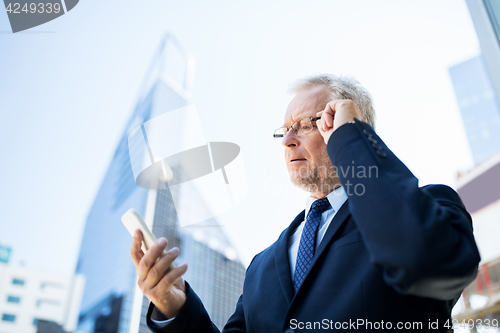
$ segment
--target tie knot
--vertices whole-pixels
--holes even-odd
[[[320,215],[331,207],[331,205],[326,196],[313,202],[309,215],[315,215],[319,214]]]

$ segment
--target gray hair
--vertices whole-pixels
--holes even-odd
[[[289,86],[289,93],[296,93],[301,90],[304,89],[319,85],[327,85],[331,90],[331,95],[332,99],[351,99],[358,107],[364,120],[374,128],[375,128],[375,112],[371,95],[355,78],[346,76],[338,76],[331,74],[319,74],[299,79]]]

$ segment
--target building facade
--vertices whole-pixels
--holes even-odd
[[[481,261],[477,279],[467,287],[463,293],[461,301],[454,314],[454,318],[459,322],[465,321],[491,323],[491,328],[482,327],[483,331],[487,329],[492,332],[498,331],[500,326],[500,248],[498,244],[498,236],[500,232],[500,190],[500,155],[497,155],[472,170],[458,179],[457,190],[467,209],[471,213],[473,222],[475,238],[481,255]],[[480,332],[482,330],[470,327],[469,332]]]
[[[484,62],[483,56],[478,56],[473,58],[452,67],[449,70],[458,104],[475,164],[483,163],[500,152],[500,108],[499,103],[491,82],[490,76]]]
[[[453,317],[457,322],[482,323],[482,326],[468,327],[462,330],[472,332],[498,332],[500,325],[500,247],[498,247],[498,235],[500,231],[500,162],[500,146],[498,137],[500,132],[499,116],[500,78],[500,0],[466,0],[482,50],[482,56],[475,58],[456,66],[450,70],[476,166],[465,174],[460,175],[457,181],[457,190],[472,217],[475,237],[481,256],[481,261],[477,278],[464,291],[458,305],[454,309]]]
[[[137,186],[133,172],[131,160],[148,158],[148,152],[128,143],[129,135],[137,128],[144,128],[143,124],[161,115],[192,104],[191,93],[193,70],[193,58],[173,37],[167,35],[155,56],[140,93],[141,97],[126,128],[88,217],[85,228],[76,272],[86,276],[87,282],[82,304],[78,332],[104,332],[108,333],[149,332],[145,322],[145,317],[149,303],[137,286],[135,268],[130,257],[131,237],[121,222],[121,216],[132,207],[142,215],[156,237],[166,237],[169,242],[168,248],[175,246],[180,247],[179,263],[187,262],[190,267],[184,277],[198,293],[215,323],[221,328],[232,313],[242,289],[245,268],[237,258],[234,250],[224,234],[224,228],[220,226],[215,218],[184,228],[180,227],[176,211],[169,188],[150,189]],[[196,196],[198,192],[194,191],[179,195]],[[172,65],[172,59],[185,59]],[[172,52],[178,52],[177,57],[171,57]],[[180,68],[186,68],[180,73],[174,73]],[[192,211],[198,208],[193,204]]]
[[[467,5],[479,40],[486,67],[491,79],[493,88],[497,97],[500,97],[500,11],[500,2],[497,0],[466,0]]]
[[[34,333],[38,331],[39,321],[46,322],[51,322],[61,327],[66,332],[74,332],[76,328],[85,281],[82,275],[69,276],[53,274],[20,266],[0,263],[0,333]]]

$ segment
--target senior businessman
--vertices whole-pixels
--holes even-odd
[[[286,111],[283,125],[273,135],[285,148],[285,161],[292,183],[310,193],[304,208],[271,246],[255,256],[247,269],[243,292],[222,332],[317,332],[336,329],[371,331],[397,330],[445,332],[452,330],[451,310],[464,288],[475,278],[480,257],[473,235],[471,218],[456,192],[445,185],[418,186],[418,181],[405,165],[394,155],[374,131],[374,111],[370,94],[355,79],[325,74],[300,79],[291,90],[295,94]],[[138,272],[138,285],[151,302],[147,318],[149,327],[156,332],[218,332],[195,292],[183,278],[187,265],[168,268],[178,254],[178,248],[162,254],[167,242],[163,238],[144,255],[139,247],[143,236],[138,231],[132,242],[131,255]]]

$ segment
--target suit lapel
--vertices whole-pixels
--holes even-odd
[[[305,209],[302,212],[298,214],[294,220],[286,230],[282,233],[277,242],[275,250],[275,262],[278,276],[281,287],[288,303],[290,304],[294,296],[294,290],[291,275],[291,270],[288,253],[288,241],[290,237],[296,229],[304,219],[305,213]]]

